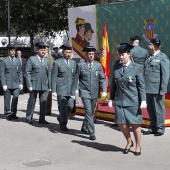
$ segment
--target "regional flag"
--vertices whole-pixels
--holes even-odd
[[[100,61],[102,65],[103,69],[106,79],[107,87],[108,85],[108,78],[110,75],[110,70],[109,66],[110,58],[110,53],[108,39],[107,31],[106,27],[106,23],[104,22],[103,26],[103,30],[102,45],[102,54],[100,58]]]

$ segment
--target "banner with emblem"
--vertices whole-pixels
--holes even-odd
[[[85,54],[86,53],[82,52],[83,48],[90,45],[95,47],[95,49],[97,45],[96,31],[96,17],[95,6],[93,5],[89,6],[86,6],[74,8],[69,8],[68,11],[69,36],[70,44],[72,45],[73,49],[73,53],[74,57],[78,58],[82,57],[81,58],[85,59]]]
[[[156,38],[160,39],[162,43],[161,47],[161,51],[170,57],[170,45],[169,47],[170,41],[170,19],[169,15],[170,11],[170,0],[141,0],[139,1],[128,1],[120,2],[109,4],[96,5],[96,15],[98,32],[98,42],[99,52],[101,52],[102,40],[103,22],[107,22],[107,28],[108,36],[110,47],[110,53],[111,57],[110,68],[112,68],[114,64],[117,59],[117,45],[121,43],[128,42],[130,37],[136,35],[140,36],[142,39],[140,46],[148,50],[148,43],[151,38]],[[170,82],[167,90],[170,91]]]
[[[121,43],[128,42],[130,37],[136,35],[141,36],[142,40],[139,45],[147,50],[149,40],[154,37],[160,39],[162,43],[161,46],[161,51],[170,57],[170,20],[169,14],[170,12],[170,0],[144,0],[136,1],[138,0],[127,1],[117,2],[106,4],[101,4],[89,6],[73,8],[68,9],[69,31],[70,44],[72,44],[74,51],[75,57],[85,58],[84,54],[82,51],[83,47],[87,45],[92,45],[98,49],[100,54],[102,53],[103,22],[106,22],[107,26],[108,41],[110,46],[110,58],[111,56],[110,68],[112,68],[115,62],[118,58],[117,53],[117,45]],[[86,25],[86,30],[90,30],[89,32],[91,35],[91,39],[87,39],[87,31],[85,33],[85,27]],[[170,82],[167,90],[170,91]],[[84,31],[84,36],[82,35]]]

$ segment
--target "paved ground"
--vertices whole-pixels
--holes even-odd
[[[100,170],[116,170],[120,169],[133,170],[148,170],[152,169],[157,170],[169,170],[170,166],[170,160],[169,156],[170,148],[170,129],[167,128],[165,135],[161,137],[147,136],[142,136],[142,155],[137,157],[133,155],[134,147],[128,155],[122,154],[122,151],[126,144],[126,142],[122,134],[117,127],[112,127],[110,122],[99,121],[95,126],[96,128],[96,141],[90,141],[87,136],[80,132],[83,117],[76,116],[75,120],[69,120],[68,124],[69,132],[65,133],[60,131],[56,117],[58,113],[56,100],[53,98],[53,107],[51,116],[46,116],[46,120],[51,123],[48,125],[42,125],[38,123],[38,114],[39,108],[38,101],[35,109],[34,120],[34,125],[25,124],[25,115],[28,97],[28,94],[24,94],[19,96],[18,112],[19,120],[10,122],[5,119],[3,113],[3,96],[0,97],[0,166],[0,170]]]

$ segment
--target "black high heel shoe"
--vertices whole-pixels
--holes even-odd
[[[140,152],[134,152],[134,155],[137,156],[141,155],[141,149],[140,147]]]
[[[124,149],[123,154],[128,154],[129,150],[130,152],[131,147],[133,147],[134,146],[133,141],[131,141],[132,143],[130,147],[130,148],[127,149],[127,148]]]

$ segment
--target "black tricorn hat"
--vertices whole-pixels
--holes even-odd
[[[8,50],[16,49],[16,48],[13,44],[9,44],[7,47]]]
[[[58,47],[53,47],[53,50],[58,49]]]
[[[161,41],[159,39],[151,38],[150,41],[150,43],[156,44],[160,46],[161,45]]]
[[[143,39],[139,38],[141,37],[136,35],[131,37],[130,36],[130,41],[138,40],[141,41]]]
[[[89,23],[85,23],[85,31],[91,30],[92,33],[94,33],[93,29],[91,28],[91,24]]]
[[[118,45],[117,50],[119,54],[126,53],[126,52],[130,52],[130,50],[134,47],[128,43],[122,43]]]
[[[35,48],[36,47],[39,49],[44,49],[48,46],[43,42],[39,42],[35,44]]]
[[[97,51],[93,46],[89,46],[87,47],[86,47],[81,51],[86,52],[93,52]]]
[[[61,46],[60,45],[60,49],[67,50],[72,50],[72,47],[70,45],[64,44]]]

